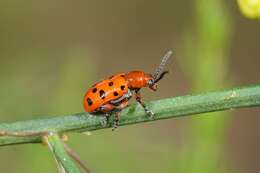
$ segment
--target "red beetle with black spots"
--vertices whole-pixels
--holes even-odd
[[[153,74],[149,74],[142,71],[132,71],[125,73],[120,73],[116,74],[97,83],[90,88],[85,94],[83,103],[86,111],[93,114],[98,113],[104,113],[107,119],[107,121],[113,111],[115,114],[115,119],[114,128],[118,127],[119,121],[119,114],[122,109],[128,106],[128,102],[133,95],[137,102],[141,104],[145,111],[150,117],[155,116],[153,112],[147,108],[143,101],[142,101],[140,93],[140,89],[144,87],[148,87],[154,91],[158,90],[157,89],[157,84],[159,80],[161,80],[168,71],[164,71],[164,67],[172,53],[172,51],[168,51],[162,59],[161,63]]]

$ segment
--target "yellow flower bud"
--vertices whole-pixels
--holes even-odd
[[[243,14],[245,16],[249,18],[256,19],[260,19],[260,0],[237,0],[241,11]]]

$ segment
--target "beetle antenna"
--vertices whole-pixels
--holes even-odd
[[[153,77],[155,80],[156,81],[160,80],[166,73],[163,72],[163,70],[168,60],[173,53],[170,49],[163,57],[160,64],[155,71],[155,74],[154,72]],[[163,75],[160,74],[164,73],[163,74]]]
[[[154,83],[156,83],[163,78],[165,74],[169,73],[169,71],[163,71],[154,81]]]

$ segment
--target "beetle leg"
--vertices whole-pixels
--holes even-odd
[[[115,130],[119,125],[120,118],[121,110],[128,106],[129,104],[128,100],[123,101],[120,105],[119,105],[116,107],[118,111],[115,112],[115,118],[114,125],[112,130]]]
[[[126,100],[121,103],[119,103],[121,104],[115,107],[119,110],[121,110],[127,107],[129,104],[128,100]]]
[[[140,90],[135,90],[135,98],[138,103],[140,103],[140,104],[144,109],[146,113],[151,117],[149,118],[153,118],[154,116],[154,114],[152,110],[148,109],[144,102],[142,101],[140,92],[138,91]]]
[[[121,110],[128,106],[129,104],[128,100],[126,100],[121,103],[119,104],[121,105],[116,106],[117,111],[115,113],[115,119],[114,123],[113,128],[112,130],[116,130],[114,129],[118,128],[120,119]]]
[[[109,123],[109,119],[111,115],[108,111],[107,113],[103,114],[105,115],[104,118],[100,121],[102,126],[102,127],[106,127]]]
[[[109,123],[109,119],[111,115],[111,111],[116,108],[115,107],[115,106],[111,104],[107,103],[109,104],[102,105],[99,109],[98,111],[103,112],[105,116],[105,119],[101,121],[101,125],[104,127],[106,127]]]
[[[109,103],[107,104],[103,104],[105,105],[100,106],[99,111],[103,112],[104,113],[108,113],[112,111],[115,107],[115,106]]]
[[[106,122],[108,125],[109,119],[111,115],[110,113],[105,113]]]
[[[118,128],[120,119],[120,115],[121,111],[116,111],[114,116],[115,116],[114,122],[112,130],[113,131]]]
[[[111,100],[110,103],[115,105],[119,103],[125,101],[123,100],[128,100],[132,97],[132,93],[129,89],[127,93],[126,93],[121,97],[115,100]]]

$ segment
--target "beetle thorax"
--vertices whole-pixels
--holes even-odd
[[[147,87],[148,83],[148,79],[149,81],[152,77],[152,75],[144,73],[143,71],[132,71],[128,72],[125,76],[125,78],[127,82],[129,88],[132,89],[139,89],[145,87]]]

